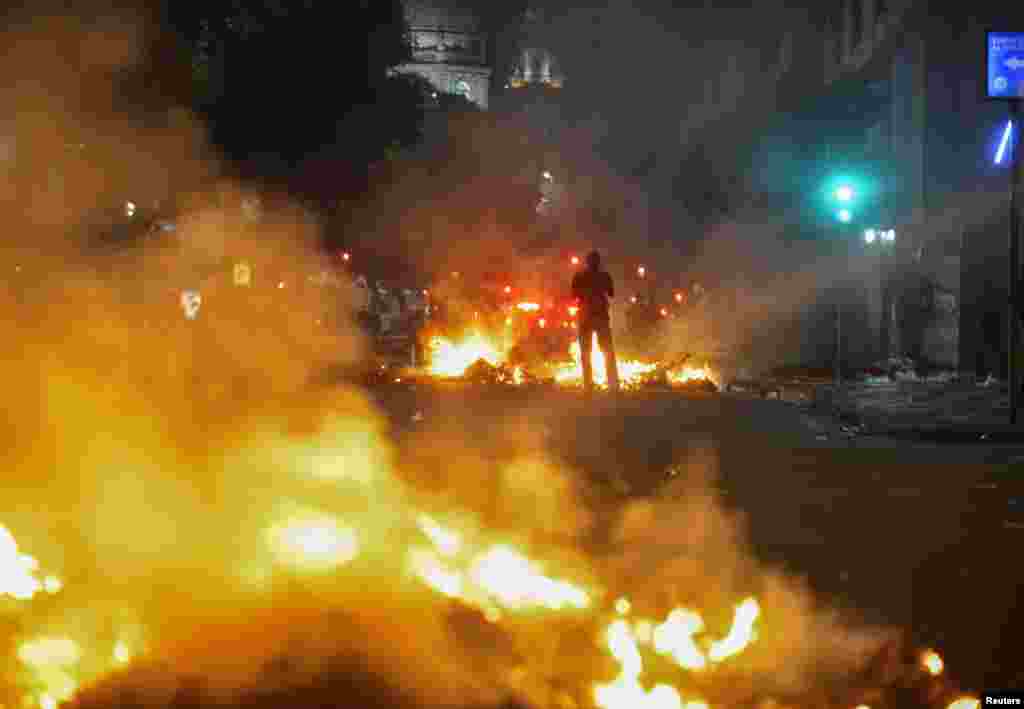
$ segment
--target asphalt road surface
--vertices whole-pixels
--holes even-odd
[[[558,457],[587,474],[591,485],[608,499],[650,495],[665,481],[667,469],[699,445],[714,449],[719,461],[721,495],[727,504],[745,513],[751,543],[757,558],[806,578],[822,600],[856,609],[869,619],[903,628],[915,642],[939,648],[951,674],[966,689],[1019,685],[1024,678],[1021,645],[1024,629],[1024,606],[1016,601],[1024,574],[1020,560],[1024,529],[1017,526],[1015,508],[1023,449],[982,444],[952,445],[860,437],[789,402],[710,395],[686,396],[668,392],[627,393],[617,400],[600,395],[589,401],[576,392],[478,387],[397,386],[374,389],[374,395],[393,421],[396,439],[410,441],[417,427],[444,426],[487,450],[507,433],[509,417],[526,418],[546,432],[548,444]]]

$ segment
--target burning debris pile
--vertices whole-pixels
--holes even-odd
[[[581,349],[578,342],[572,342],[565,358],[548,362],[534,363],[532,367],[523,363],[513,364],[509,362],[509,348],[500,346],[497,338],[490,338],[478,331],[471,331],[460,338],[434,337],[430,340],[430,361],[425,370],[428,375],[445,380],[459,380],[481,384],[500,384],[518,386],[541,383],[572,388],[581,387],[583,379]],[[648,362],[618,358],[618,369],[622,387],[629,390],[657,387],[668,387],[690,391],[718,392],[720,385],[719,379],[708,364],[696,366],[685,356],[674,361]],[[595,335],[592,360],[595,387],[607,388],[606,364],[604,354],[597,345]]]

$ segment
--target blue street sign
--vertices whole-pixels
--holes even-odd
[[[987,65],[986,78],[988,98],[1016,99],[1024,97],[1024,32],[988,32],[986,43]]]

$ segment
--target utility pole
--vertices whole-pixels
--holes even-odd
[[[1016,424],[1019,394],[1019,378],[1017,368],[1017,353],[1019,346],[1019,327],[1018,304],[1020,282],[1019,221],[1016,199],[1020,180],[1020,128],[1018,122],[1019,98],[1009,101],[1010,124],[1017,132],[1012,154],[1009,226],[1009,298],[1007,312],[1009,411],[1010,424]]]
[[[842,352],[842,341],[841,318],[842,309],[841,300],[841,296],[838,296],[835,307],[834,328],[835,342],[834,347],[833,370],[834,384],[837,390],[841,384],[842,378],[841,370]]]

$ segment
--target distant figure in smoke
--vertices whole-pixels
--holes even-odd
[[[579,340],[582,364],[584,390],[589,393],[593,391],[592,348],[595,333],[605,358],[609,391],[616,392],[620,386],[610,324],[609,299],[614,296],[614,287],[610,275],[601,269],[601,259],[598,251],[592,251],[586,258],[586,269],[577,273],[572,280],[572,293],[579,306]]]

